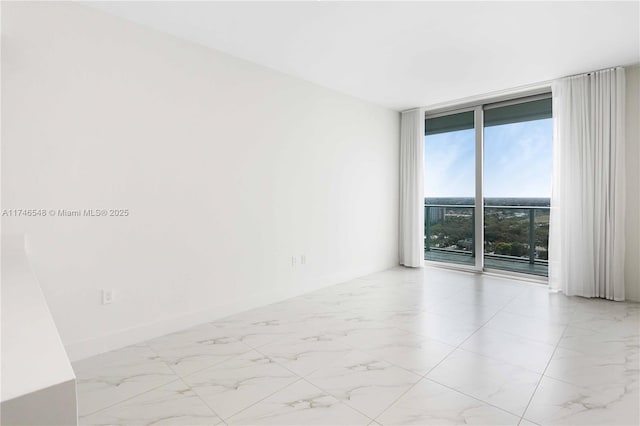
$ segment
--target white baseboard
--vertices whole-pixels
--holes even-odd
[[[374,267],[354,269],[311,280],[297,291],[290,289],[286,291],[274,291],[248,297],[241,300],[214,306],[202,311],[185,313],[150,323],[134,326],[111,334],[71,343],[64,345],[68,356],[71,361],[76,361],[174,332],[256,308],[284,300],[380,271],[398,265],[392,264],[382,269]]]
[[[209,322],[263,305],[272,303],[278,300],[277,295],[252,296],[249,300],[215,306],[205,310],[181,314],[150,323],[134,326],[114,333],[64,345],[70,361],[77,361],[82,359],[137,343],[204,323]]]

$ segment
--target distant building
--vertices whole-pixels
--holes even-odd
[[[446,220],[445,219],[445,208],[441,207],[430,207],[429,212],[429,223],[432,224]]]

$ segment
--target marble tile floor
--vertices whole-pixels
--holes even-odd
[[[550,295],[545,286],[505,278],[434,268],[415,269],[396,268],[381,272],[74,363],[77,376],[80,424],[273,425],[444,425],[465,424],[508,425],[640,425],[640,304]]]

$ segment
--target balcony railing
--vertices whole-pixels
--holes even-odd
[[[548,236],[550,208],[545,206],[502,206],[486,205],[484,209],[485,234],[484,251],[485,267],[546,276],[548,272]],[[425,204],[425,259],[471,265],[475,264],[475,206],[469,205]]]

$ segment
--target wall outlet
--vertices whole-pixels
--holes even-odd
[[[105,305],[110,304],[112,303],[114,298],[114,294],[112,289],[105,289],[103,290],[102,291],[102,304]]]
[[[300,256],[300,262],[302,265],[306,264],[306,254],[305,256],[304,254]]]
[[[297,260],[296,256],[292,256],[291,261],[292,268],[293,266],[294,268],[297,264]]]

